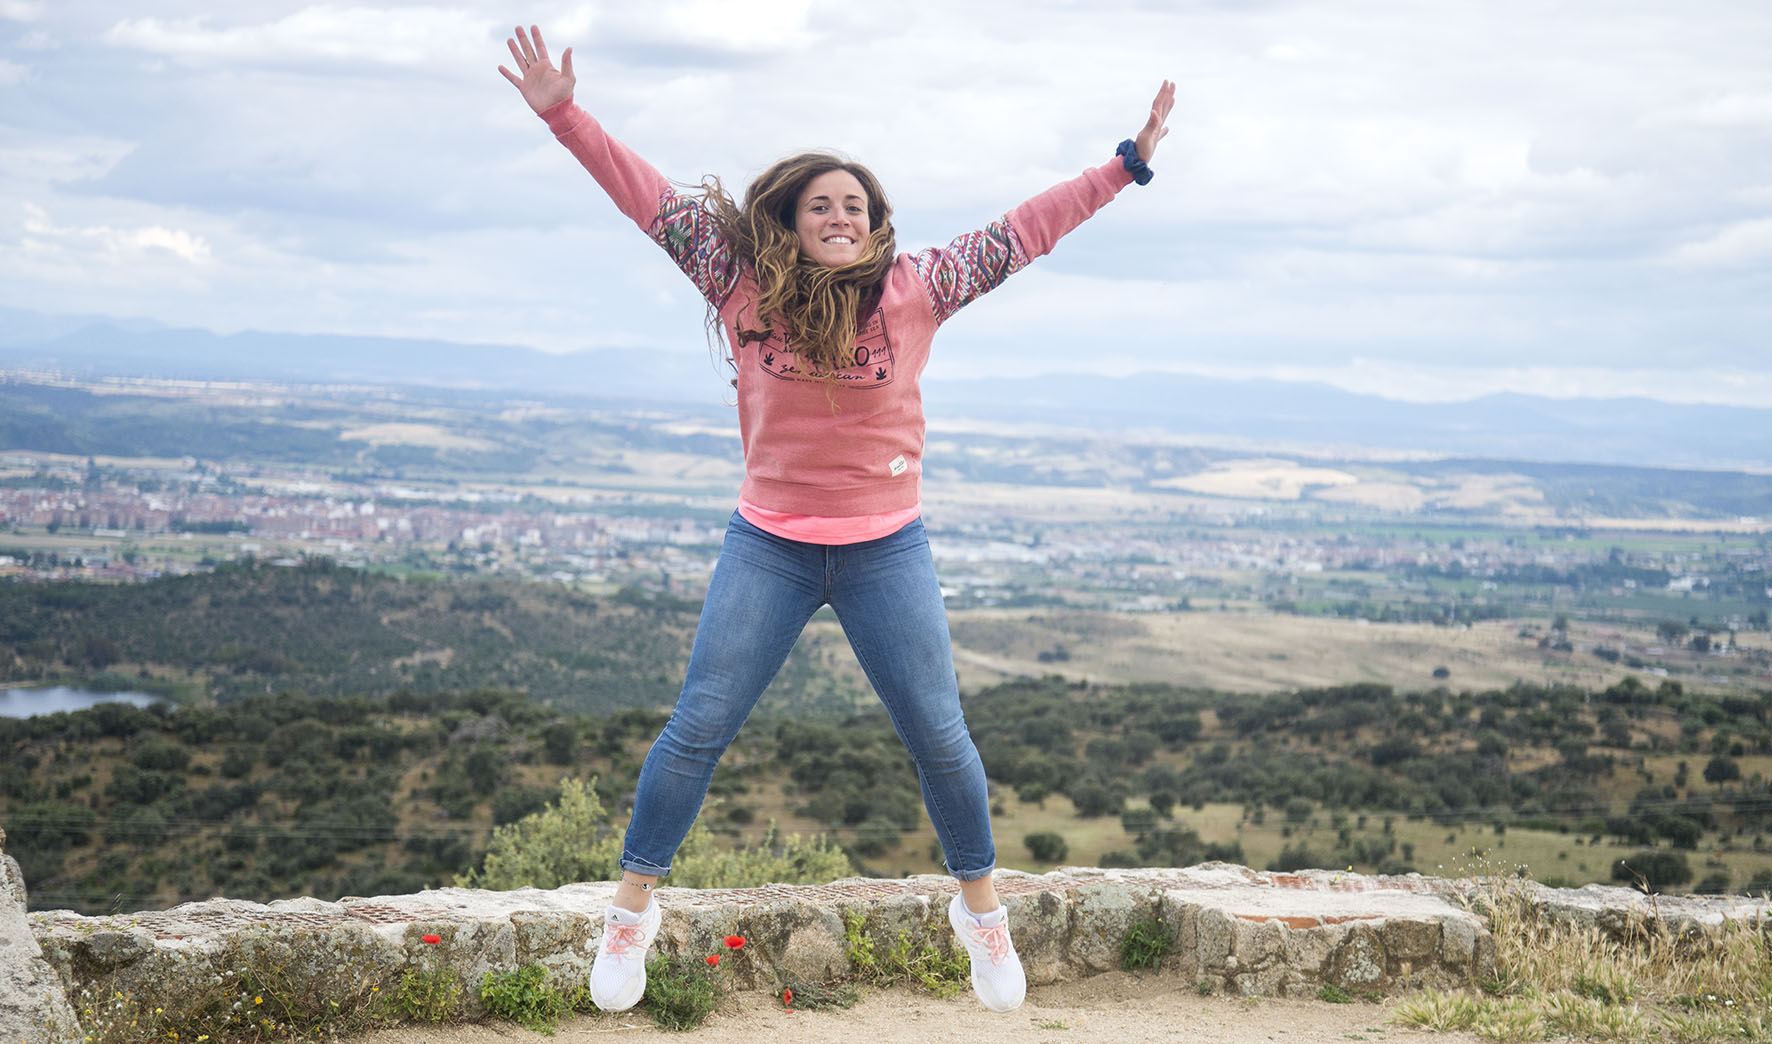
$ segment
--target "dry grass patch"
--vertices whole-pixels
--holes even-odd
[[[482,439],[459,435],[434,424],[399,422],[390,422],[340,430],[339,437],[341,441],[360,441],[375,445],[410,445],[449,450],[487,450],[495,448],[494,444]]]
[[[1222,497],[1253,499],[1298,500],[1312,487],[1341,487],[1358,486],[1360,478],[1339,469],[1303,466],[1293,461],[1266,459],[1250,459],[1221,462],[1195,474],[1153,482],[1152,486]]]
[[[1565,1036],[1604,1041],[1772,1041],[1772,943],[1766,922],[1728,922],[1713,936],[1677,932],[1656,919],[1627,936],[1544,914],[1517,880],[1489,884],[1470,904],[1487,922],[1496,942],[1496,979],[1483,985],[1487,995],[1428,991],[1401,1002],[1391,1015],[1398,1023],[1436,1030],[1466,1030],[1494,1040],[1519,1041]]]
[[[971,689],[1013,678],[1057,674],[1103,684],[1163,682],[1228,692],[1258,693],[1368,681],[1388,684],[1404,692],[1446,685],[1455,690],[1506,689],[1521,680],[1545,684],[1566,684],[1601,690],[1635,672],[1586,655],[1546,655],[1534,642],[1518,638],[1519,621],[1484,621],[1464,629],[1421,623],[1374,624],[1341,618],[1245,612],[1151,613],[1117,619],[1138,624],[1136,629],[1111,630],[1093,626],[1088,621],[1117,616],[1106,612],[978,609],[950,613],[962,686]],[[1070,659],[1041,661],[1038,655],[1062,644]],[[1434,680],[1431,671],[1441,664],[1451,669],[1449,680]],[[1703,687],[1696,679],[1682,678],[1689,687]]]

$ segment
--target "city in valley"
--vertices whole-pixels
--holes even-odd
[[[1757,512],[1768,496],[1763,476],[1421,458],[1199,447],[1157,436],[1141,439],[961,424],[930,430],[924,508],[966,672],[980,679],[1049,671],[1134,680],[1180,671],[1178,643],[1226,648],[1273,627],[1282,651],[1198,669],[1227,682],[1278,684],[1309,679],[1272,665],[1312,640],[1338,647],[1371,641],[1361,627],[1425,628],[1441,642],[1472,628],[1501,635],[1483,676],[1599,680],[1632,670],[1728,688],[1765,682],[1768,606],[1772,604],[1772,523]],[[728,415],[653,407],[581,407],[456,396],[441,400],[377,390],[133,382],[129,387],[171,433],[179,410],[233,411],[234,451],[225,457],[157,455],[154,436],[134,439],[146,452],[119,454],[125,440],[93,427],[87,454],[15,448],[0,454],[0,575],[37,582],[79,579],[130,581],[206,569],[244,558],[289,565],[311,557],[402,575],[502,576],[608,594],[626,588],[697,599],[706,585],[740,478],[736,431]],[[1420,664],[1380,672],[1398,682],[1431,681]],[[1085,618],[1123,618],[1132,631],[1079,624]],[[127,397],[112,385],[103,397],[108,410]],[[295,460],[294,441],[317,447]]]

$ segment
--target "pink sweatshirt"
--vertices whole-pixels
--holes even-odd
[[[1038,195],[981,230],[958,237],[946,247],[899,255],[887,276],[879,308],[864,321],[854,351],[854,363],[837,372],[830,399],[824,373],[808,371],[777,331],[766,340],[739,345],[736,328],[761,329],[766,325],[751,312],[758,290],[750,271],[735,255],[697,199],[679,196],[661,174],[601,128],[600,124],[569,99],[540,113],[556,136],[585,166],[621,210],[664,249],[719,312],[737,368],[737,402],[746,470],[740,500],[775,512],[832,517],[887,514],[914,508],[919,504],[925,425],[918,381],[928,361],[935,330],[955,312],[1053,248],[1058,239],[1092,215],[1133,179],[1117,158]]]

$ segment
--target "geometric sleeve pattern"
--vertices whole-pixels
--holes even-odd
[[[1031,262],[1016,231],[1005,217],[980,230],[957,237],[945,248],[930,248],[912,255],[912,265],[932,303],[937,324],[943,323],[963,306],[999,285],[1009,276],[1027,266]]]
[[[675,263],[694,283],[703,296],[717,309],[723,307],[734,289],[738,275],[738,265],[730,245],[718,235],[713,218],[697,199],[679,196],[668,185],[661,194],[657,215],[648,231],[651,238],[665,249]]]

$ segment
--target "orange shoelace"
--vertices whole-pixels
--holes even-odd
[[[1010,950],[1010,938],[1006,922],[990,927],[973,927],[972,932],[973,940],[987,947],[991,962],[995,965],[1002,964],[1008,957]]]
[[[610,955],[619,957],[626,956],[630,947],[645,944],[645,933],[641,925],[629,925],[607,924],[606,931],[605,952]]]

